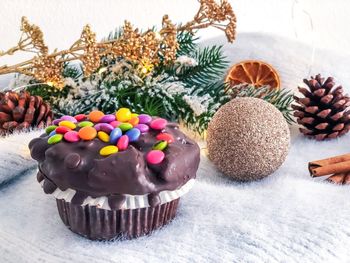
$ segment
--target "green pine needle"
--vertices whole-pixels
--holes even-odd
[[[194,34],[186,31],[182,31],[178,33],[177,37],[177,41],[179,45],[179,48],[177,52],[177,57],[184,55],[189,55],[195,52],[197,48],[197,46],[196,42],[198,39]]]
[[[189,86],[194,85],[198,86],[207,85],[211,83],[216,80],[220,79],[223,75],[227,67],[228,63],[225,58],[222,51],[222,46],[212,46],[210,47],[206,47],[203,49],[197,49],[193,55],[193,58],[198,62],[197,66],[189,68],[185,68],[176,76],[180,77],[178,78],[188,84]],[[191,56],[191,54],[188,55]]]

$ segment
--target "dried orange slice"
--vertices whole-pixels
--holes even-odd
[[[230,68],[226,77],[225,82],[229,83],[231,87],[241,84],[251,84],[258,87],[269,85],[272,89],[280,89],[280,80],[278,74],[274,68],[270,65],[262,61],[251,60],[247,60],[238,63],[234,65]]]

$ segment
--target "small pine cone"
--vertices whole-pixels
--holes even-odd
[[[340,86],[334,88],[335,85],[333,77],[328,77],[326,80],[319,74],[309,80],[303,79],[308,88],[298,87],[300,93],[301,93],[305,96],[300,98],[295,96],[294,98],[297,104],[292,105],[297,122],[303,127],[298,130],[306,136],[318,140],[331,139],[343,135],[349,131],[350,127],[350,112],[348,108],[350,104],[350,98],[346,95],[343,94],[343,88]]]
[[[5,135],[11,133],[15,131],[23,130],[36,127],[41,128],[47,125],[50,125],[52,121],[53,115],[49,105],[43,101],[40,96],[31,96],[29,92],[25,91],[22,91],[18,93],[13,91],[5,91],[0,93],[0,135]]]

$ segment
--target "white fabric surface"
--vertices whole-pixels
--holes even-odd
[[[40,135],[40,132],[34,131],[29,134],[25,133],[21,133],[11,136],[10,136],[5,139],[0,139],[0,186],[6,183],[13,178],[23,173],[27,170],[36,165],[35,161],[31,159],[27,146],[31,139],[36,137]]]
[[[236,183],[222,176],[203,155],[198,173],[198,179],[193,189],[181,199],[179,211],[174,221],[167,226],[149,236],[130,241],[100,242],[89,241],[70,232],[61,221],[58,215],[54,198],[45,195],[36,181],[33,168],[17,180],[0,188],[0,262],[179,262],[348,262],[350,257],[350,226],[349,187],[332,185],[309,177],[306,162],[349,152],[350,134],[333,141],[317,142],[306,139],[297,133],[293,125],[291,149],[286,161],[280,169],[271,176],[261,181],[244,184]],[[307,74],[309,47],[280,38],[255,34],[241,34],[235,45],[225,47],[231,61],[249,58],[258,58],[266,60],[277,67],[282,77],[282,82],[285,87],[292,88]],[[349,58],[318,50],[313,71],[336,76],[345,84],[350,83],[346,67]],[[6,163],[6,150],[2,146],[14,138],[0,139],[1,153]],[[27,134],[16,141],[25,143],[34,134]],[[11,155],[12,161],[21,158]],[[32,161],[22,167],[31,167]],[[212,40],[217,43],[222,40]]]

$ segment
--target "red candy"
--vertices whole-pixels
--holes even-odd
[[[118,149],[122,151],[122,150],[126,150],[128,147],[129,141],[129,137],[126,135],[122,135],[119,139],[117,143],[117,145]]]
[[[161,140],[165,141],[169,144],[173,142],[174,142],[174,138],[171,134],[167,133],[161,133],[157,135],[156,138],[157,140]]]
[[[55,130],[57,134],[64,134],[70,131],[71,131],[71,129],[67,127],[63,126],[60,126],[55,129]]]
[[[85,114],[79,114],[73,117],[79,122],[86,120],[87,118]]]

